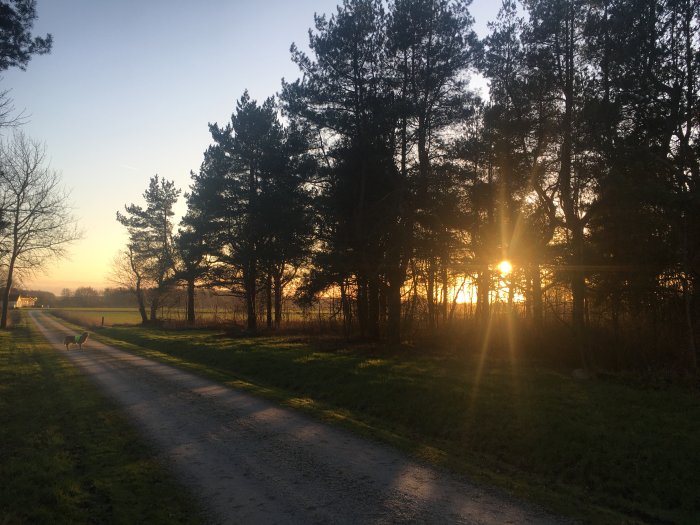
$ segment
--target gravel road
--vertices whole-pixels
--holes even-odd
[[[351,434],[244,392],[236,391],[190,373],[107,346],[91,339],[82,350],[72,349],[66,355],[105,392],[119,403],[157,453],[201,500],[213,523],[355,524],[410,523],[481,524],[564,523],[564,520],[493,490],[476,486],[452,474],[420,463],[389,447]],[[35,311],[29,314],[41,331],[57,350],[64,352],[63,336],[73,332],[46,313]]]

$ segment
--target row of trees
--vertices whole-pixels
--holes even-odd
[[[246,305],[248,330],[256,330],[259,290],[263,290],[267,305],[267,325],[281,324],[283,291],[307,259],[312,242],[311,196],[307,184],[315,171],[316,163],[309,150],[306,133],[292,125],[286,128],[280,125],[272,98],[259,105],[245,93],[239,102],[231,123],[223,128],[215,124],[210,126],[214,144],[209,147],[199,172],[192,173],[193,185],[187,196],[188,209],[177,235],[173,236],[173,207],[180,193],[171,181],[153,176],[144,195],[145,207],[132,204],[125,207],[125,213],[117,212],[117,220],[127,228],[129,235],[127,249],[117,260],[116,282],[130,283],[136,294],[143,322],[156,321],[160,299],[175,282],[185,283],[188,291],[187,319],[194,323],[195,285],[204,284],[243,298]]]
[[[658,302],[684,305],[674,310],[683,323],[670,322],[684,331],[685,361],[696,370],[697,319],[700,306],[697,291],[700,268],[699,118],[700,88],[700,5],[685,0],[631,1],[526,1],[527,20],[519,19],[515,2],[506,2],[486,44],[482,70],[491,81],[492,98],[485,114],[483,142],[491,149],[489,161],[495,169],[511,256],[525,265],[553,264],[558,278],[570,284],[573,329],[580,346],[584,339],[586,301],[605,306],[614,325],[622,313],[654,313]],[[533,280],[534,299],[541,293]]]
[[[82,286],[75,289],[64,288],[58,297],[52,293],[43,291],[34,291],[26,292],[26,294],[38,298],[38,304],[45,306],[82,307],[127,307],[132,308],[134,305],[134,297],[132,292],[126,288],[117,288],[109,287],[99,290],[90,286]]]
[[[257,104],[245,92],[227,126],[210,125],[213,141],[187,195],[188,210],[174,239],[170,219],[177,192],[168,182],[153,178],[145,200],[158,191],[171,196],[160,215],[133,206],[117,218],[130,229],[128,256],[134,275],[146,268],[156,288],[174,280],[226,289],[246,298],[249,330],[257,327],[256,303],[262,296],[271,326],[286,284],[297,278],[296,296],[309,299],[332,289],[339,292],[346,329],[356,326],[361,335],[397,341],[419,311],[429,329],[448,321],[456,299],[455,289],[467,281],[476,291],[477,317],[488,319],[500,259],[511,259],[515,270],[508,278],[507,302],[523,298],[531,322],[541,325],[548,291],[565,289],[570,301],[570,323],[585,364],[586,326],[591,308],[603,312],[614,326],[627,315],[652,316],[663,303],[683,331],[686,363],[696,369],[700,226],[700,122],[700,6],[691,0],[506,0],[486,39],[477,39],[466,2],[454,0],[346,0],[332,17],[316,16],[307,54],[292,46],[292,56],[303,78],[283,85],[279,99]],[[485,102],[468,91],[469,73],[477,71],[489,80],[490,98]]]

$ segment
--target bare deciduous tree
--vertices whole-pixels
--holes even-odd
[[[67,246],[82,236],[69,206],[69,195],[62,186],[60,174],[48,167],[45,145],[31,139],[20,131],[15,131],[8,139],[0,142],[0,200],[3,204],[3,217],[6,227],[0,233],[0,265],[5,277],[2,312],[0,318],[0,328],[6,328],[10,289],[17,277],[33,274],[44,267],[49,260],[64,257]]]
[[[112,271],[110,275],[109,280],[120,288],[124,288],[132,292],[137,300],[139,312],[144,325],[148,322],[148,316],[146,310],[146,302],[145,291],[154,284],[146,278],[146,272],[135,256],[132,248],[128,245],[125,250],[120,250],[115,256],[112,263]]]
[[[10,96],[10,89],[0,91],[0,128],[13,128],[24,124],[27,120],[27,116],[24,111],[16,111],[13,100]],[[0,82],[2,81],[2,77],[0,77]]]

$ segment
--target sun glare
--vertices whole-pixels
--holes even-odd
[[[505,276],[511,273],[513,268],[510,262],[506,260],[504,260],[499,263],[497,267],[499,271],[502,276]]]

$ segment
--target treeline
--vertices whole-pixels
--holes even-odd
[[[138,304],[133,289],[125,287],[107,287],[99,290],[90,286],[82,286],[74,289],[64,288],[59,295],[46,291],[21,291],[22,296],[37,297],[37,306],[48,307],[109,308],[136,308]],[[180,319],[185,309],[187,297],[186,290],[179,287],[171,286],[166,293],[160,296],[157,315],[160,320],[176,320]],[[212,312],[222,312],[222,316],[229,311],[239,313],[242,309],[240,304],[232,304],[231,298],[225,295],[217,294],[208,289],[198,288],[196,295],[196,300],[199,311],[206,311],[210,320]],[[144,290],[144,301],[150,305],[157,290]]]
[[[17,292],[20,296],[27,297],[36,298],[36,307],[46,308],[59,307],[122,307],[133,308],[135,304],[133,292],[126,288],[105,288],[101,291],[87,285],[87,287],[79,287],[74,290],[65,287],[58,296],[51,291],[41,290],[13,289],[13,292]]]
[[[106,307],[110,308],[115,307],[133,308],[135,304],[133,292],[126,288],[114,288],[108,287],[101,290],[88,286],[83,286],[75,289],[64,288],[58,297],[53,294],[47,297],[47,292],[31,292],[34,296],[39,298],[39,303],[53,306],[72,307]]]
[[[697,370],[700,256],[700,6],[694,0],[505,0],[487,38],[477,39],[467,2],[444,0],[346,0],[332,16],[316,16],[307,54],[292,45],[291,54],[301,73],[299,81],[283,82],[280,94],[259,104],[243,93],[228,125],[209,124],[213,140],[186,196],[189,210],[173,236],[172,207],[180,193],[167,181],[154,176],[145,195],[147,208],[131,205],[117,218],[129,229],[130,241],[121,264],[134,289],[163,290],[175,281],[185,283],[193,299],[195,286],[215,287],[245,298],[249,330],[256,330],[261,311],[268,327],[278,326],[281,300],[292,291],[299,301],[311,301],[323,294],[337,293],[345,332],[397,342],[421,328],[432,330],[450,323],[458,300],[474,295],[476,321],[486,326],[497,303],[519,308],[532,327],[544,326],[549,311],[567,323],[585,366],[591,326],[606,326],[616,334],[628,325],[651,327],[656,339],[674,334],[679,362]],[[480,99],[469,89],[469,75],[482,74],[489,82],[489,100]],[[513,270],[507,276],[496,267],[501,260],[510,260]],[[150,305],[152,319],[157,311],[157,292]],[[147,306],[142,299],[142,318],[148,320]],[[194,302],[189,303],[189,319],[194,321]]]

